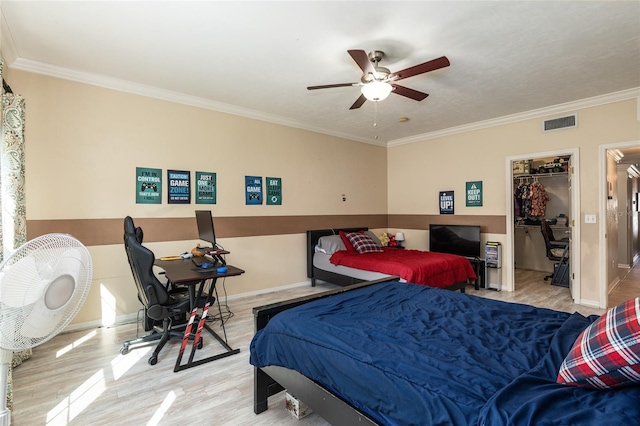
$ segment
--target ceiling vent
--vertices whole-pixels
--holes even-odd
[[[547,132],[557,130],[569,128],[577,128],[577,113],[568,116],[560,117],[543,121],[543,132]]]

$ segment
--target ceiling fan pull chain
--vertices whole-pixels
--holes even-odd
[[[374,104],[374,122],[373,124],[374,128],[377,128],[378,122],[377,124],[378,108],[378,101],[375,101]],[[378,136],[377,133],[374,137],[374,139],[378,140]]]

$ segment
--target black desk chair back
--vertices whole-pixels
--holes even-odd
[[[569,239],[563,239],[557,240],[554,236],[553,231],[548,221],[542,219],[541,226],[541,231],[545,244],[547,258],[555,263],[553,272],[543,278],[545,281],[552,279],[551,284],[557,285],[568,286],[569,260]]]
[[[150,365],[156,364],[159,353],[171,336],[181,337],[185,325],[183,320],[190,309],[190,300],[187,292],[169,292],[163,283],[159,281],[153,271],[155,256],[153,252],[141,244],[142,232],[137,232],[132,219],[127,217],[125,223],[124,243],[126,252],[138,293],[138,297],[145,309],[145,316],[153,321],[153,332],[146,336],[125,342],[121,350],[122,355],[128,353],[131,347],[157,340],[160,340],[149,360]],[[174,330],[174,322],[178,327]]]

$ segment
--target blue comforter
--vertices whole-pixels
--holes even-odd
[[[309,303],[276,315],[264,330],[258,332],[251,343],[251,364],[258,367],[276,365],[296,370],[321,384],[382,424],[401,425],[596,424],[636,424],[640,418],[640,388],[628,388],[611,391],[587,390],[556,384],[555,380],[560,364],[580,332],[596,318],[492,300],[418,285],[393,282],[375,285]]]

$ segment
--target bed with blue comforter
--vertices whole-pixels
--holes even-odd
[[[550,424],[573,425],[638,424],[640,417],[640,387],[629,387],[612,390],[591,390],[555,383],[560,365],[581,331],[597,318],[493,300],[414,284],[387,282],[365,285],[308,300],[296,300],[280,312],[256,323],[258,330],[250,346],[250,362],[256,369],[256,413],[266,408],[266,390],[259,390],[258,378],[271,367],[303,377],[373,424],[394,425],[459,425]],[[270,378],[271,393],[286,388],[295,395],[294,384],[280,383]],[[316,407],[303,399],[312,408],[324,416],[322,407]],[[260,307],[253,310],[257,320]]]

